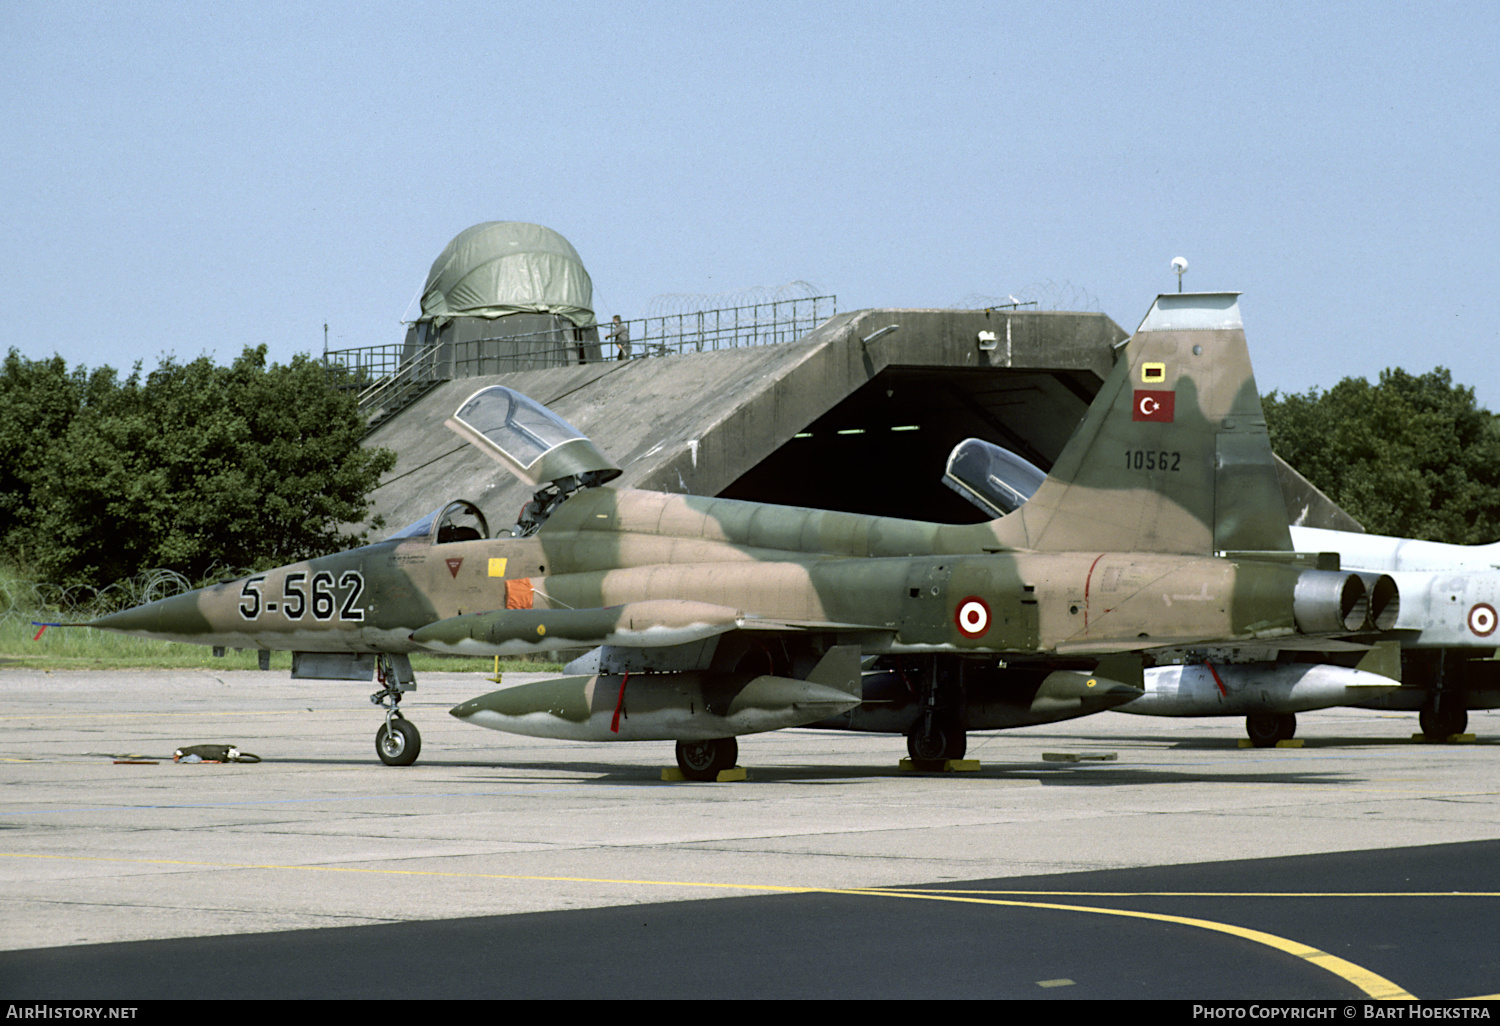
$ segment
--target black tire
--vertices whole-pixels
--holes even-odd
[[[1431,741],[1445,741],[1448,735],[1440,722],[1435,708],[1424,706],[1419,712],[1419,727],[1425,739]]]
[[[1253,746],[1258,748],[1273,747],[1279,742],[1292,739],[1295,734],[1296,724],[1295,714],[1284,714],[1260,712],[1249,714],[1246,718],[1246,732]]]
[[[1450,703],[1446,703],[1440,708],[1425,706],[1419,713],[1419,725],[1425,738],[1430,741],[1445,741],[1452,735],[1464,733],[1467,726],[1467,709]]]
[[[414,725],[400,717],[391,719],[389,732],[386,724],[382,724],[376,734],[375,745],[378,756],[383,763],[390,766],[403,766],[412,765],[417,759],[420,753],[421,743],[420,733]]]
[[[731,737],[701,741],[680,741],[676,743],[676,758],[680,770],[687,779],[701,781],[714,781],[721,771],[734,768],[737,759],[738,749],[736,738]]]
[[[915,762],[932,762],[962,759],[966,752],[967,743],[966,732],[951,724],[935,722],[926,731],[919,726],[906,736],[909,757]]]

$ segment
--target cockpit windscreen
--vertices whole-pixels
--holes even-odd
[[[455,415],[456,419],[484,437],[520,468],[529,471],[543,455],[565,442],[585,437],[578,430],[548,409],[523,394],[501,386],[483,389],[471,397]]]

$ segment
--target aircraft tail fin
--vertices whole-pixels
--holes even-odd
[[[1160,295],[1125,348],[1087,413],[1043,483],[1024,506],[994,523],[1002,544],[1042,551],[1138,551],[1201,554],[1231,550],[1291,550],[1285,509],[1243,331],[1236,292]]]

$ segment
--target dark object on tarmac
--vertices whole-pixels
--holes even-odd
[[[241,752],[237,746],[227,745],[204,744],[179,748],[174,751],[173,762],[179,762],[194,756],[203,762],[227,763],[232,762],[257,763],[261,761],[259,756],[249,753]]]

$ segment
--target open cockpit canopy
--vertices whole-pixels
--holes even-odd
[[[503,386],[491,386],[474,393],[446,423],[449,428],[493,458],[530,486],[576,478],[579,485],[599,484],[619,476],[622,470],[600,452],[591,440],[551,410],[519,392]]]
[[[1017,454],[981,439],[969,438],[955,445],[948,459],[943,480],[945,484],[992,518],[1001,517],[1025,504],[1045,479],[1045,473]]]

